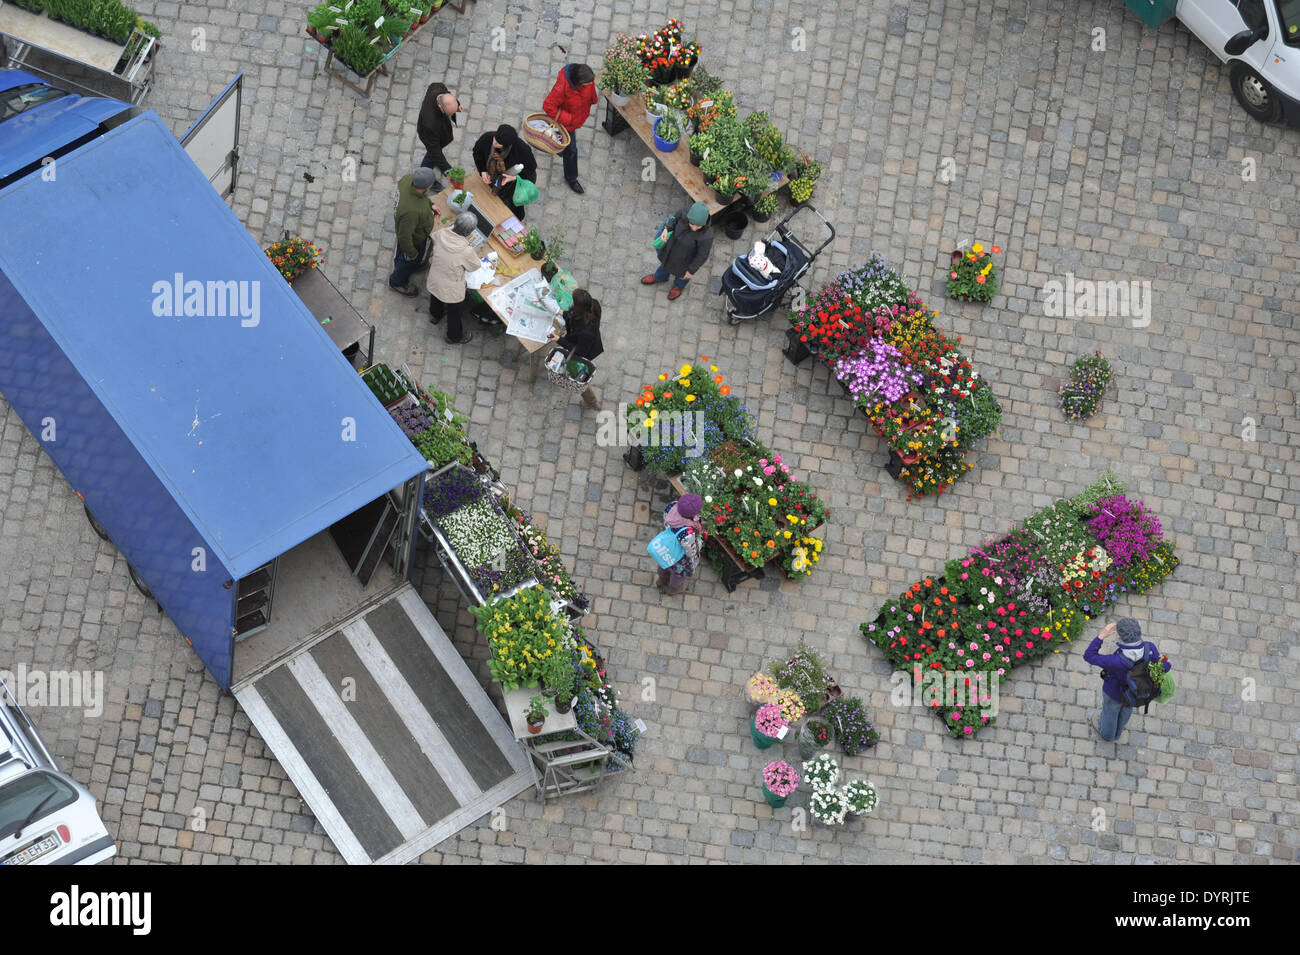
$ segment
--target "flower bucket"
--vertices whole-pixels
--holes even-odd
[[[606,94],[610,102],[617,108],[625,108],[630,101],[630,96],[610,91]]]
[[[765,798],[769,805],[774,808],[781,808],[785,806],[789,797],[778,796],[771,791],[764,782],[763,789]]]
[[[800,729],[798,737],[798,747],[800,759],[807,761],[828,747],[822,746],[817,743],[806,722]]]
[[[756,747],[760,749],[766,749],[771,747],[776,740],[759,732],[756,725],[756,714],[751,720],[751,737]]]
[[[652,133],[655,147],[660,151],[668,153],[676,150],[682,140],[680,139],[670,142],[662,139],[658,134],[659,125],[663,121],[663,117],[660,117],[654,121]]]

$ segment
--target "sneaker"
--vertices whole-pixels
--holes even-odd
[[[585,193],[585,190],[579,181],[575,181],[568,182],[569,188],[574,192],[580,195]]]
[[[467,343],[473,339],[473,333],[465,330],[461,339],[455,340],[448,338],[446,340],[448,344],[459,345]]]
[[[412,297],[419,294],[419,290],[409,283],[403,286],[397,286],[390,283],[389,284],[390,289],[408,297]]]

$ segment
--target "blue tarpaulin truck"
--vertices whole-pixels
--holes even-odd
[[[232,691],[347,860],[360,862],[408,860],[532,782],[510,730],[408,582],[426,463],[156,113],[123,103],[62,93],[29,73],[2,71],[0,79],[0,391],[82,500],[95,531],[118,547],[140,591],[165,612],[223,690]]]

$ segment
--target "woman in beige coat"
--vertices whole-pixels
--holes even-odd
[[[430,240],[431,249],[426,285],[430,295],[429,311],[431,324],[438,325],[445,316],[447,320],[447,343],[462,344],[472,339],[472,333],[464,331],[462,323],[466,307],[466,276],[480,268],[481,261],[468,239],[478,224],[473,213],[461,213],[456,219],[453,225],[433,233]]]

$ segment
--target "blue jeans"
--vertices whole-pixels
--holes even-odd
[[[561,153],[565,181],[570,184],[578,182],[578,151],[577,150],[576,131],[570,134],[570,144]]]
[[[663,282],[668,280],[672,275],[665,266],[661,265],[654,272],[654,277],[657,282]],[[674,287],[680,289],[685,288],[689,281],[689,279],[679,277],[674,279]]]
[[[423,263],[428,253],[428,246],[427,242],[421,250],[418,257],[412,260],[405,257],[399,245],[395,251],[394,268],[389,278],[389,285],[400,287],[407,285],[412,275]]]
[[[1102,698],[1102,707],[1098,729],[1104,740],[1115,741],[1123,732],[1133,712],[1133,708],[1125,705],[1121,702],[1113,699],[1103,690],[1101,694]]]

